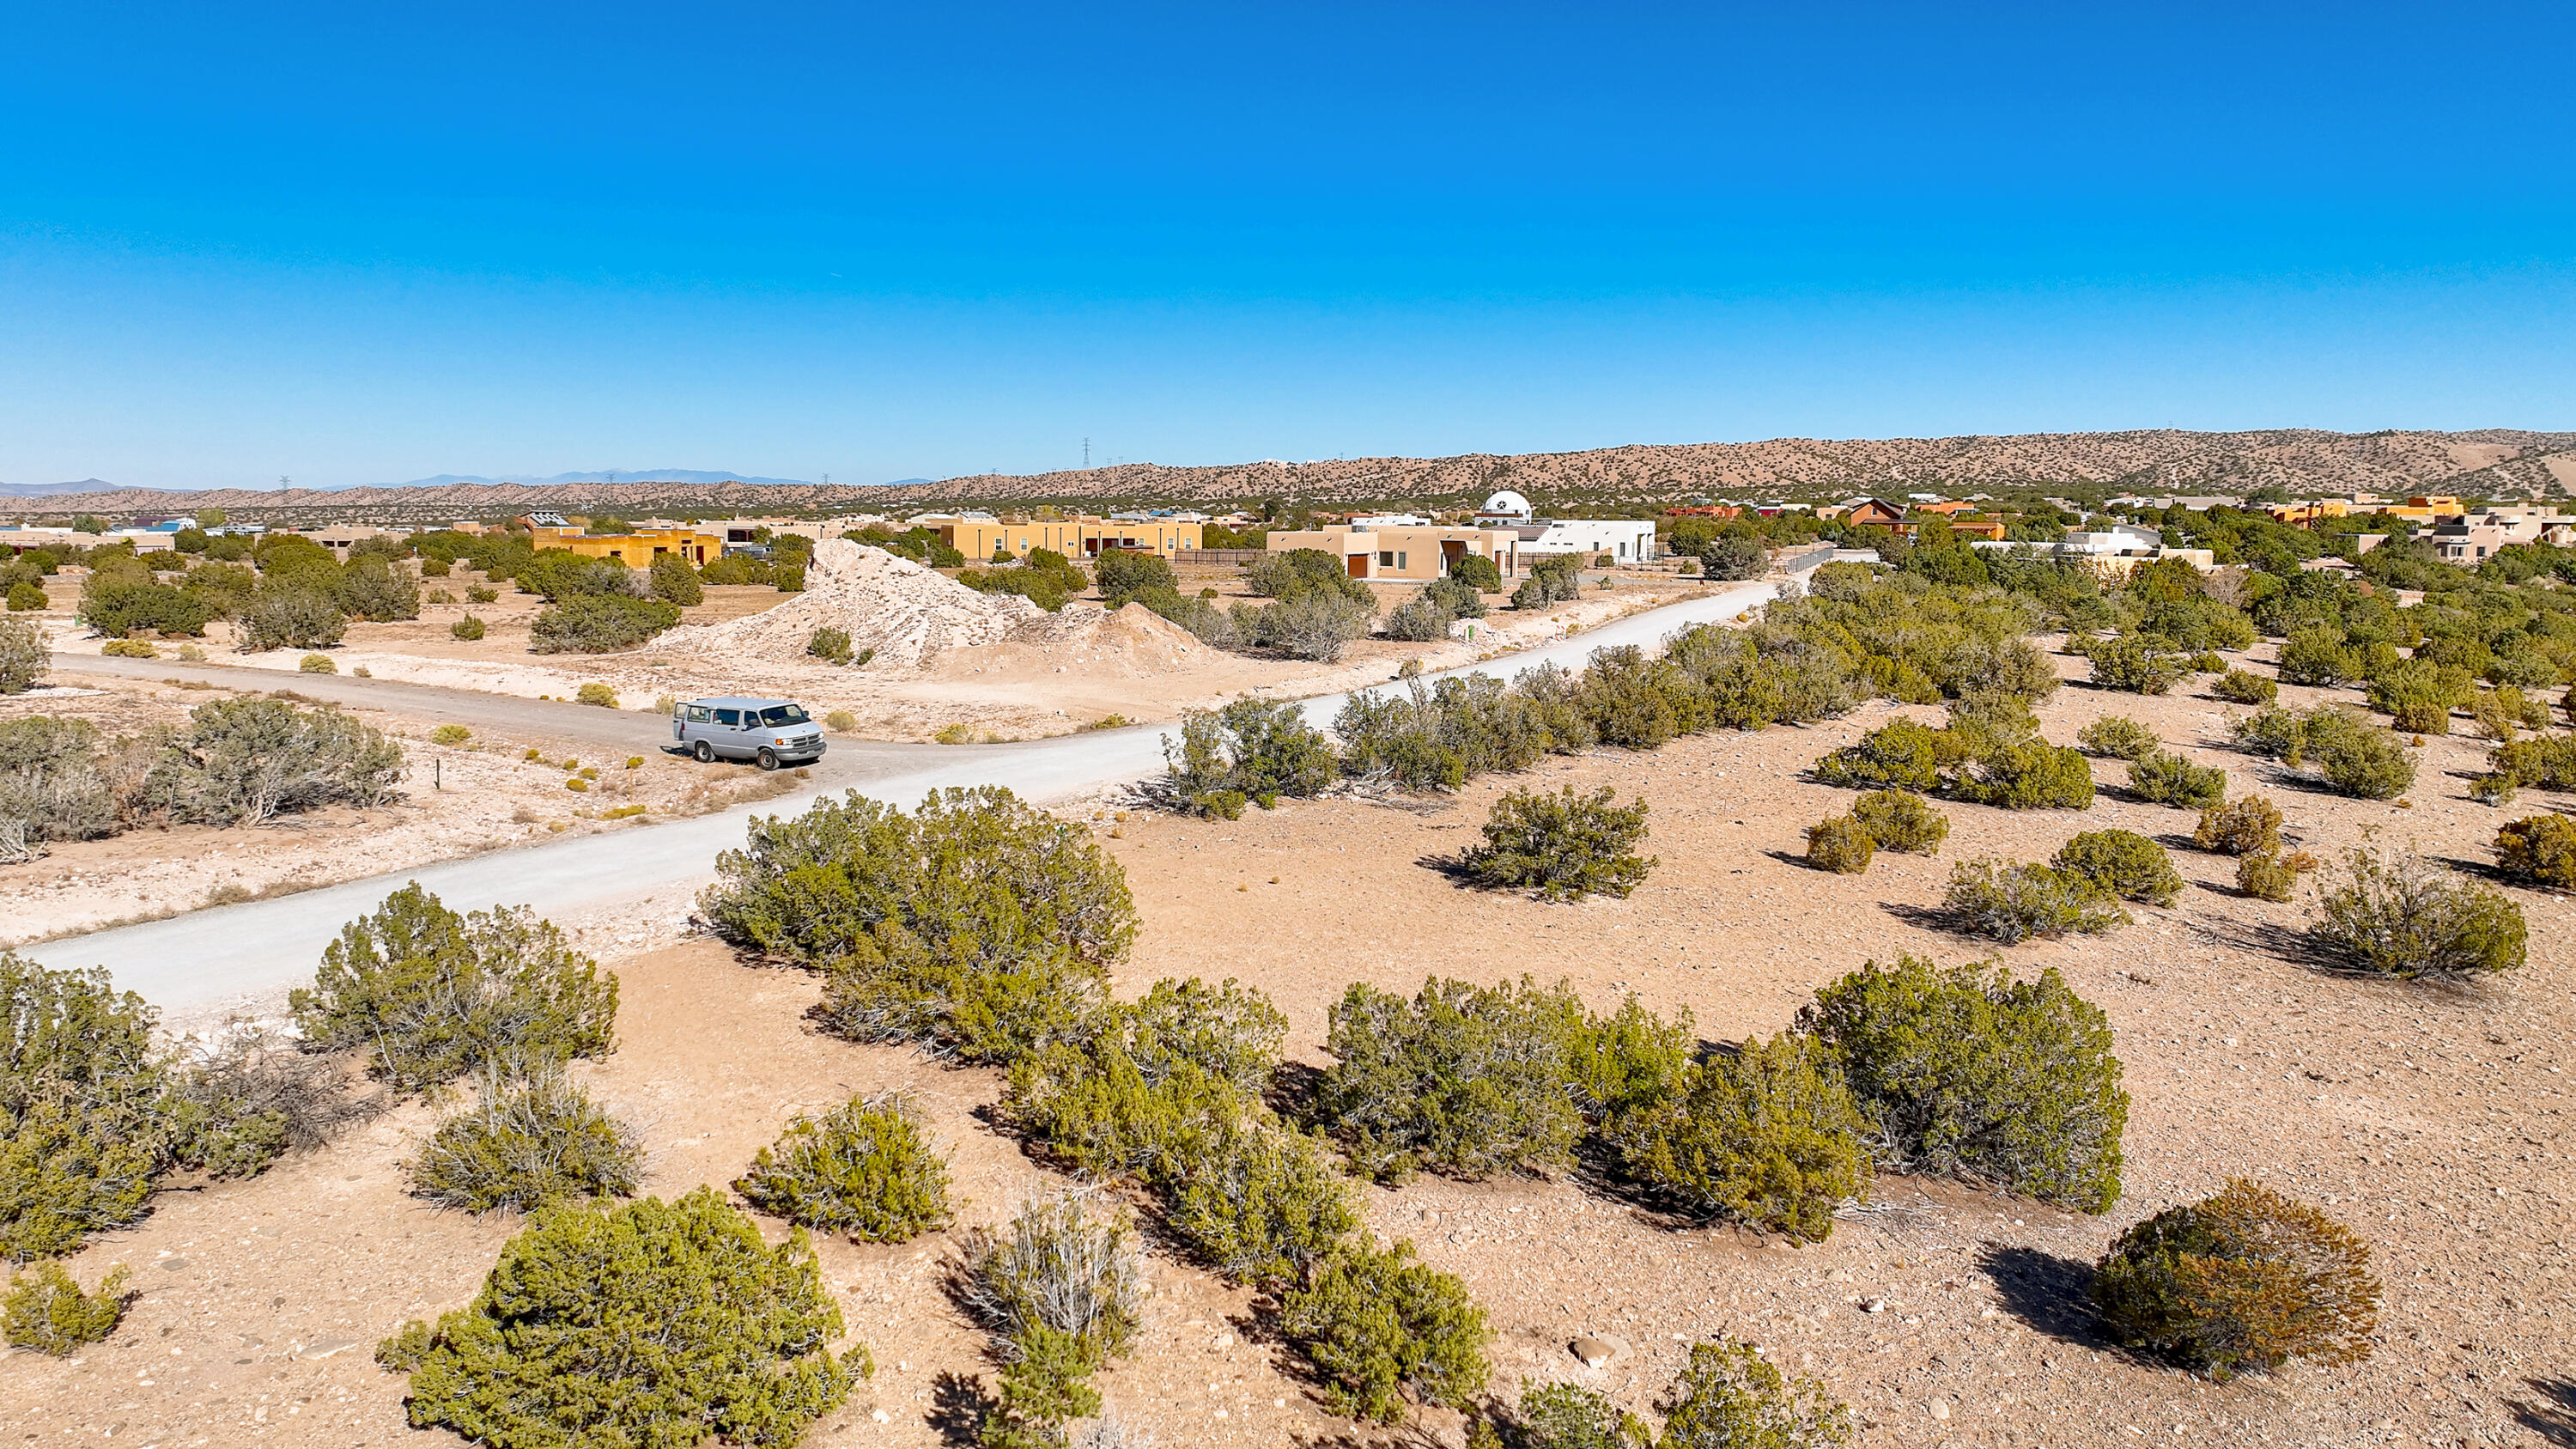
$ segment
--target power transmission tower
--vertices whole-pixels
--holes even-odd
[[[1087,471],[1090,466],[1090,438],[1084,437],[1082,444],[1083,459],[1082,466]]]

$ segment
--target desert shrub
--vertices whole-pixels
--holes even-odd
[[[2454,666],[2441,665],[2422,659],[2406,659],[2376,675],[2370,682],[2368,696],[2371,708],[2392,715],[2392,727],[2408,733],[2448,735],[2453,709],[2468,702],[2475,691],[2470,675]]]
[[[33,612],[48,609],[50,602],[47,592],[39,583],[25,579],[10,581],[6,589],[6,606],[11,612]]]
[[[1426,642],[1445,639],[1455,617],[1447,603],[1430,588],[1426,588],[1390,611],[1382,623],[1382,632],[1390,639],[1414,642]]]
[[[1812,773],[1825,784],[1853,788],[1884,788],[1929,792],[1941,786],[1943,770],[1961,759],[1961,747],[1943,730],[1900,718],[1865,735],[1859,742],[1833,752],[1815,762]]]
[[[1857,874],[1866,872],[1876,848],[1875,840],[1868,828],[1852,815],[1831,816],[1806,830],[1806,858],[1809,864],[1834,873]]]
[[[1452,576],[1435,579],[1425,586],[1424,594],[1443,607],[1456,619],[1473,619],[1486,617],[1487,611],[1476,586]]]
[[[471,731],[462,724],[441,724],[433,729],[430,735],[432,743],[450,747],[464,745],[471,737]]]
[[[124,581],[125,575],[101,571],[85,586],[78,610],[79,619],[100,634],[119,638],[148,628],[166,636],[202,636],[206,624],[218,611],[215,603],[201,594],[150,581],[148,573],[138,581]]]
[[[2346,706],[2323,705],[2301,712],[2269,707],[2234,721],[2230,727],[2242,749],[2322,774],[2333,789],[2358,798],[2387,799],[2402,793],[2414,782],[2416,767],[2393,736],[2358,711]]]
[[[0,1334],[9,1345],[63,1358],[86,1346],[105,1341],[119,1325],[132,1295],[126,1289],[131,1274],[121,1265],[109,1270],[95,1292],[85,1292],[59,1262],[48,1259],[11,1276],[5,1301],[0,1301]]]
[[[1594,891],[1626,898],[1658,862],[1635,852],[1645,837],[1647,805],[1641,798],[1627,807],[1616,806],[1609,786],[1587,797],[1566,786],[1554,795],[1522,789],[1509,792],[1496,802],[1482,830],[1485,844],[1463,850],[1458,860],[1468,877],[1489,888],[1535,888],[1545,900],[1579,900]]]
[[[1770,566],[1770,553],[1759,538],[1740,535],[1715,538],[1698,557],[1703,577],[1718,581],[1739,581],[1761,578]]]
[[[2186,655],[2171,651],[2162,640],[2153,636],[2125,635],[2113,639],[2089,641],[2083,648],[2090,661],[2092,682],[2106,689],[2150,695],[2164,695],[2193,669],[2193,661]]]
[[[1367,603],[1371,597],[1365,584],[1348,576],[1345,561],[1331,553],[1314,549],[1299,549],[1271,554],[1245,568],[1245,585],[1254,595],[1283,601],[1317,593],[1340,597],[1356,603]]]
[[[857,1097],[822,1117],[797,1116],[773,1146],[762,1148],[749,1172],[733,1185],[753,1207],[805,1227],[848,1236],[856,1242],[901,1243],[945,1226],[949,1220],[948,1164],[932,1147],[923,1115],[902,1097]]]
[[[1357,1229],[1360,1222],[1339,1174],[1313,1140],[1260,1113],[1247,1111],[1225,1130],[1207,1137],[1205,1151],[1176,1161],[1165,1182],[1164,1222],[1199,1259],[1230,1279],[1270,1287],[1303,1280],[1312,1267]]]
[[[2034,981],[2014,982],[2002,967],[1963,966],[1945,971],[1910,955],[1883,969],[1874,961],[1821,991],[1798,1018],[1799,1030],[1818,1036],[1842,1070],[1880,1160],[1890,1168],[1983,1182],[2087,1212],[2102,1213],[2117,1201],[2128,1100],[2105,1014],[2073,993],[2053,967]]]
[[[1374,599],[1355,579],[1351,583],[1362,590],[1359,598],[1324,589],[1306,591],[1264,606],[1236,605],[1229,618],[1239,643],[1292,658],[1322,662],[1338,661],[1348,644],[1367,635],[1374,613]]]
[[[1102,552],[1094,562],[1094,572],[1101,595],[1108,607],[1115,608],[1153,589],[1178,590],[1178,579],[1168,561],[1156,553],[1114,550]],[[1036,550],[1031,553],[1030,567],[1050,569],[1064,579],[1070,592],[1079,592],[1086,586],[1078,567],[1063,556],[1047,550]]]
[[[0,822],[15,822],[23,842],[85,840],[115,833],[124,824],[126,773],[119,760],[103,757],[98,730],[85,720],[29,715],[0,721]]]
[[[373,1104],[353,1098],[335,1060],[304,1050],[304,1044],[267,1029],[234,1023],[210,1039],[184,1038],[165,1059],[166,1105],[179,1163],[218,1179],[254,1176],[285,1151],[323,1146],[340,1128],[373,1114]]]
[[[1546,583],[1538,578],[1532,577],[1526,579],[1513,590],[1509,602],[1512,609],[1525,611],[1544,608],[1551,602]]]
[[[1357,1172],[1395,1182],[1422,1168],[1470,1180],[1507,1172],[1545,1172],[1567,1166],[1583,1120],[1569,1092],[1568,1044],[1584,1019],[1581,1005],[1568,989],[1506,984],[1484,988],[1434,978],[1412,1000],[1356,982],[1330,1010],[1326,1048],[1337,1060],[1324,1074],[1313,1101],[1313,1120],[1343,1143]]]
[[[1081,827],[1033,810],[1001,788],[935,792],[913,814],[849,793],[842,801],[822,800],[799,818],[755,817],[746,847],[718,857],[718,881],[701,896],[701,908],[727,939],[831,973],[818,1015],[832,1030],[859,1040],[926,1043],[971,1061],[1005,1061],[1077,1028],[1099,1001],[1109,966],[1124,958],[1138,926],[1122,870]]]
[[[2142,800],[2174,807],[2206,809],[2224,802],[2227,778],[2223,769],[2198,766],[2176,753],[2159,751],[2131,764],[2129,772],[2129,788]]]
[[[299,672],[311,674],[337,674],[337,664],[329,656],[318,653],[309,653],[300,660],[298,666]]]
[[[530,1072],[575,1058],[605,1055],[612,1047],[618,983],[573,948],[558,929],[522,907],[458,915],[415,883],[390,894],[375,912],[347,925],[325,952],[313,986],[291,992],[289,1005],[302,1036],[319,1047],[362,1051],[372,1072],[405,1092],[434,1085],[481,1066]]]
[[[418,582],[407,569],[395,568],[385,557],[355,554],[339,579],[338,597],[342,607],[354,618],[385,622],[419,618],[422,600]]]
[[[825,660],[833,664],[846,666],[853,657],[853,646],[848,630],[826,625],[813,630],[804,651],[808,656]]]
[[[478,604],[488,604],[498,601],[498,590],[482,585],[469,585],[466,591],[467,602]]]
[[[133,639],[111,639],[102,644],[100,653],[104,657],[141,658],[151,659],[160,657],[156,644],[149,640]]]
[[[2096,1271],[2091,1292],[2104,1320],[2124,1342],[2170,1356],[2184,1365],[2223,1380],[2243,1372],[2269,1372],[2298,1357],[2329,1365],[2360,1362],[2370,1356],[2382,1287],[2369,1270],[2369,1250],[2360,1238],[2313,1206],[2288,1198],[2245,1179],[2231,1179],[2220,1193],[2194,1204],[2165,1210],[2131,1228],[2116,1241]]]
[[[1851,813],[1879,849],[1935,856],[1950,830],[1948,817],[1914,794],[1897,790],[1883,790],[1865,794],[1855,801]]]
[[[2091,809],[2096,791],[2090,768],[2081,749],[2051,746],[2043,740],[2035,739],[1991,748],[1979,753],[1969,770],[1951,778],[1949,791],[1964,800],[2007,809]]]
[[[568,597],[541,610],[531,626],[531,653],[601,653],[633,649],[679,622],[680,608],[663,600],[620,594],[581,594]]]
[[[583,556],[568,549],[539,549],[519,564],[513,573],[521,592],[538,594],[551,604],[586,596],[640,597],[645,593],[646,581],[617,558]]]
[[[2278,684],[2273,680],[2250,672],[2240,667],[2230,669],[2212,685],[2212,693],[2220,699],[2232,703],[2251,705],[2270,705],[2276,702],[2279,693]]]
[[[2277,902],[2286,902],[2292,898],[2300,872],[2274,849],[2245,853],[2238,858],[2236,877],[2239,890],[2252,897]]]
[[[1610,1127],[1626,1175],[1696,1214],[1726,1216],[1805,1242],[1823,1241],[1831,1232],[1834,1212],[1844,1201],[1866,1197],[1871,1165],[1861,1134],[1866,1129],[1839,1071],[1812,1037],[1783,1033],[1769,1041],[1749,1040],[1735,1056],[1714,1056],[1690,1071],[1685,1090],[1668,1100],[1625,1114]]]
[[[1493,1337],[1483,1309],[1474,1303],[1459,1279],[1418,1262],[1408,1241],[1385,1251],[1354,1242],[1320,1263],[1310,1281],[1282,1294],[1280,1324],[1286,1341],[1315,1368],[1327,1402],[1338,1412],[1391,1425],[1402,1417],[1406,1395],[1423,1404],[1466,1410],[1483,1393],[1490,1373],[1484,1350]]]
[[[476,1103],[443,1117],[407,1166],[411,1194],[444,1207],[479,1213],[507,1209],[528,1212],[549,1204],[631,1195],[641,1183],[644,1153],[637,1133],[552,1069],[514,1082],[487,1068]]]
[[[275,585],[264,581],[255,596],[242,608],[236,620],[237,647],[244,652],[259,652],[282,648],[317,649],[337,646],[345,637],[348,621],[332,594],[319,589]]]
[[[2130,831],[2116,829],[2078,833],[2049,862],[2058,873],[2088,878],[2103,894],[2122,899],[2169,907],[2185,885],[2162,846],[2144,836]]]
[[[1677,735],[1707,728],[1713,721],[1675,659],[1648,660],[1635,645],[1596,649],[1576,688],[1576,702],[1589,717],[1595,736],[1601,743],[1642,750],[1658,749]]]
[[[649,572],[649,587],[654,597],[671,604],[681,606],[696,606],[704,601],[703,580],[682,554],[662,553],[653,559]]]
[[[2097,755],[2134,762],[2148,757],[2160,750],[2160,741],[2151,730],[2130,717],[2114,715],[2101,718],[2081,729],[2077,737],[2082,748]]]
[[[27,688],[43,678],[46,662],[43,632],[32,619],[0,619],[0,694],[26,694]]]
[[[609,1208],[559,1206],[541,1210],[507,1243],[475,1301],[427,1326],[416,1321],[378,1349],[379,1361],[412,1368],[406,1407],[414,1428],[441,1426],[496,1449],[559,1449],[576,1444],[687,1445],[714,1437],[743,1444],[791,1444],[812,1422],[840,1405],[873,1366],[863,1345],[835,1357],[826,1346],[844,1327],[802,1230],[774,1248],[763,1241],[755,1222],[712,1189],[702,1187],[672,1203],[651,1199]]]
[[[2411,850],[2391,859],[2362,847],[2346,852],[2342,882],[2322,891],[2314,933],[2321,945],[2359,970],[2398,978],[2453,977],[2496,973],[2523,965],[2527,954],[2527,927],[2521,908],[2503,893],[2428,862]]]
[[[1329,741],[1306,721],[1302,707],[1292,701],[1235,700],[1215,711],[1184,710],[1179,740],[1164,735],[1162,745],[1167,770],[1161,793],[1178,807],[1199,814],[1213,813],[1208,798],[1227,792],[1268,803],[1277,796],[1313,797],[1333,781],[1338,767]]]
[[[618,707],[618,697],[614,687],[602,682],[593,681],[581,684],[576,691],[575,699],[578,704],[614,709]]]
[[[1467,752],[1442,729],[1445,713],[1418,679],[1409,681],[1405,691],[1355,690],[1334,719],[1334,733],[1342,745],[1341,772],[1355,778],[1384,781],[1408,790],[1455,790],[1471,774]]]
[[[1621,1409],[1608,1395],[1573,1384],[1555,1383],[1525,1389],[1516,1410],[1507,1416],[1498,1409],[1488,1409],[1489,1418],[1478,1422],[1471,1430],[1467,1449],[1654,1449],[1654,1434],[1643,1420]]]
[[[1000,1400],[981,1429],[981,1442],[996,1449],[1027,1449],[1062,1443],[1065,1420],[1099,1414],[1102,1399],[1087,1383],[1092,1374],[1131,1344],[1140,1326],[1144,1281],[1126,1222],[1092,1223],[1079,1194],[1028,1203],[1003,1235],[977,1229],[966,1235],[951,1269],[951,1296],[997,1336],[996,1355],[1003,1363]]]
[[[380,731],[331,706],[303,710],[281,699],[232,699],[212,702],[192,710],[189,725],[166,736],[143,786],[148,807],[167,811],[174,820],[220,825],[256,823],[333,804],[376,805],[393,798],[405,762],[400,746]]]
[[[2563,815],[2549,814],[2514,821],[2501,828],[2494,843],[2499,869],[2509,877],[2562,889],[2576,889],[2576,824]]]
[[[2514,786],[2559,791],[2576,790],[2576,734],[2506,742],[2488,753],[2488,769]],[[2576,691],[2571,691],[2570,698],[2576,700]]]
[[[1113,1030],[1124,1051],[1149,1081],[1160,1081],[1187,1065],[1252,1097],[1263,1091],[1276,1067],[1289,1023],[1264,994],[1228,979],[1216,988],[1192,978],[1159,980],[1140,1001],[1119,1008]]]
[[[2323,624],[2290,631],[2280,652],[2278,671],[2281,682],[2309,685],[2337,685],[2362,677],[2366,667],[2360,652],[2347,641],[2341,629]]]
[[[2194,833],[2194,843],[2203,850],[2238,856],[2278,851],[2281,843],[2279,831],[2283,816],[2278,808],[2268,797],[2253,795],[2204,807]]]
[[[2089,878],[2058,871],[2047,866],[1981,858],[1954,864],[1944,905],[1961,930],[2011,945],[2030,939],[2057,939],[2067,934],[2103,934],[2131,921]]]
[[[1836,1449],[1849,1443],[1853,1433],[1850,1411],[1818,1380],[1802,1377],[1792,1381],[1747,1343],[1727,1341],[1693,1344],[1688,1362],[1657,1405],[1666,1418],[1658,1449]]]
[[[1501,592],[1503,581],[1499,566],[1492,558],[1481,555],[1467,554],[1450,565],[1451,577],[1482,593]]]

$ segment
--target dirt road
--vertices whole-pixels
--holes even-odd
[[[175,1017],[197,1016],[232,1005],[265,1007],[310,974],[324,947],[343,926],[407,881],[417,881],[459,911],[528,902],[555,918],[598,913],[705,879],[718,852],[740,843],[748,808],[466,858],[273,899],[193,912],[159,921],[48,942],[25,953],[55,968],[107,967],[120,988],[137,991]],[[1160,768],[1163,727],[1150,725],[1001,745],[951,747],[836,740],[812,791],[755,807],[765,813],[795,813],[825,791],[851,787],[905,804],[936,788],[999,784],[1042,804],[1146,777]],[[630,745],[668,743],[661,717],[336,676],[298,676],[297,691],[350,704],[400,698],[407,714],[435,719],[426,706],[442,695],[461,723],[505,709],[542,711],[545,728],[633,729]],[[1545,662],[1578,668],[1595,648],[1628,644],[1651,647],[1688,624],[1726,620],[1771,598],[1772,584],[1752,583],[1637,615],[1561,641],[1451,672],[1510,675]],[[83,659],[81,669],[107,661],[165,674],[196,667],[233,684],[239,673],[218,667]],[[1338,693],[1305,701],[1307,718],[1325,726],[1350,696]]]

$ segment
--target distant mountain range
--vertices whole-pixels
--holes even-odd
[[[68,494],[94,493],[114,491],[119,486],[94,478],[75,482],[65,482],[46,484],[0,484],[0,497],[34,498]]]
[[[739,473],[681,469],[655,469],[651,470],[610,470],[561,473],[549,476],[506,474],[497,476],[439,475],[385,487],[443,487],[457,485],[521,484],[542,486],[607,483],[644,483],[667,482],[704,485],[736,483],[766,486],[816,486],[810,481],[751,476]]]

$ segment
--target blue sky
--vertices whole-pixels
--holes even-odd
[[[429,475],[678,466],[847,481],[1075,466],[1082,456],[1168,462],[1569,449],[1620,443],[2184,426],[2576,427],[2576,124],[2560,62],[2576,49],[2576,9],[2554,6],[1074,6],[521,5],[16,7],[0,158],[0,481],[341,485]]]

